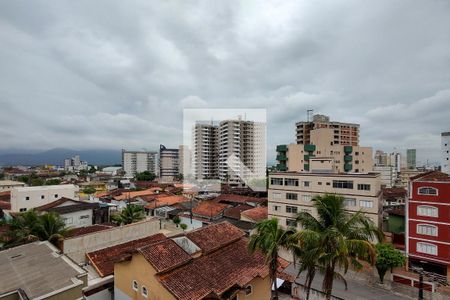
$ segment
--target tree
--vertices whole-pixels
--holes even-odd
[[[45,181],[45,185],[59,185],[61,182],[61,180],[59,179],[54,178],[56,179],[49,179]]]
[[[183,231],[187,229],[188,225],[187,227],[187,224],[181,223],[180,226]]]
[[[4,179],[5,175],[3,172],[0,172],[0,180]]]
[[[44,179],[37,177],[36,178],[32,178],[31,181],[31,186],[41,186],[45,184],[45,183]]]
[[[379,276],[381,284],[384,282],[384,277],[387,271],[391,270],[395,267],[399,267],[403,266],[405,262],[405,258],[402,253],[398,250],[394,248],[392,244],[382,243],[377,243],[376,248],[377,256],[375,265]]]
[[[95,188],[91,186],[88,186],[84,188],[83,191],[84,194],[88,194],[88,195],[92,194],[96,192],[96,189]]]
[[[145,172],[137,173],[136,176],[136,180],[139,181],[153,181],[156,177],[156,175],[155,174],[150,172],[151,171],[143,171]]]
[[[112,216],[113,219],[116,223],[125,225],[140,221],[141,220],[145,218],[145,214],[143,209],[142,206],[137,205],[133,204],[128,204],[122,211],[119,215],[116,215]]]
[[[251,236],[248,246],[250,252],[261,251],[265,257],[265,261],[269,268],[269,274],[271,282],[271,286],[274,285],[275,295],[275,299],[278,299],[278,294],[276,280],[276,275],[278,267],[278,252],[283,248],[288,249],[291,237],[295,232],[294,228],[283,229],[278,223],[278,219],[274,218],[268,220],[264,220],[256,224],[255,227],[256,233]]]
[[[362,264],[358,260],[367,260],[374,264],[376,255],[375,249],[373,245],[370,241],[376,238],[381,241],[383,238],[382,232],[374,226],[373,222],[361,211],[351,214],[347,213],[344,208],[344,198],[337,195],[325,195],[313,198],[313,204],[317,211],[318,217],[313,217],[310,213],[302,212],[298,214],[297,220],[301,225],[303,229],[297,236],[299,244],[303,244],[308,247],[317,247],[320,251],[317,261],[319,267],[324,274],[324,278],[322,288],[325,293],[327,299],[331,298],[333,284],[334,278],[344,278],[336,272],[336,268],[342,269],[345,275],[350,265],[358,270],[362,268]]]
[[[96,172],[98,170],[95,168],[96,167],[91,165],[88,172],[92,174]]]
[[[176,175],[175,178],[176,181],[183,181],[184,177],[183,174],[180,173]]]
[[[178,226],[181,222],[181,219],[177,216],[176,215],[173,219],[174,225],[175,223],[177,228]]]
[[[58,213],[50,212],[39,216],[39,222],[35,228],[35,232],[37,236],[38,236],[40,240],[47,240],[55,244],[64,237],[68,230],[65,223]]]

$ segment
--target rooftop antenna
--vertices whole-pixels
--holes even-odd
[[[313,121],[312,120],[312,118],[311,118],[313,111],[313,109],[308,109],[307,112],[307,122]]]

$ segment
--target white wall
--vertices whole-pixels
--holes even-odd
[[[93,210],[92,209],[88,209],[86,210],[78,211],[70,213],[62,214],[61,215],[67,226],[75,228],[88,226],[92,225],[93,214]]]
[[[40,186],[32,187],[17,187],[12,189],[11,194],[11,211],[16,212],[25,211],[39,206],[44,205],[57,200],[63,197],[76,200],[79,198],[76,195],[78,188],[77,186],[70,184],[65,185]]]
[[[180,224],[183,223],[187,225],[188,226],[186,230],[191,230],[199,228],[201,228],[203,225],[202,221],[196,220],[197,219],[192,219],[192,223],[190,217],[180,217],[181,222],[180,223]]]
[[[450,135],[442,135],[441,137],[441,141],[442,161],[442,172],[444,172],[448,174],[450,174]]]

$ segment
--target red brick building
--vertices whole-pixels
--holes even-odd
[[[432,171],[412,177],[409,186],[407,206],[407,217],[406,222],[407,226],[406,242],[408,258],[410,266],[421,266],[426,270],[450,277],[450,175],[436,171]]]

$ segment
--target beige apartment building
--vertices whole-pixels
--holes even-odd
[[[372,171],[373,164],[372,151],[372,147],[362,147],[352,141],[352,145],[344,145],[341,140],[339,143],[335,143],[334,128],[321,128],[310,130],[308,134],[308,144],[299,144],[277,145],[277,170],[282,171],[307,172],[311,171],[313,172],[319,168],[323,171],[338,173],[366,173]],[[328,168],[323,167],[328,164]]]
[[[317,216],[311,200],[316,196],[321,196],[327,194],[336,194],[345,197],[345,204],[347,212],[356,212],[360,210],[364,211],[374,222],[377,226],[381,226],[381,213],[382,205],[380,175],[376,173],[357,174],[325,173],[276,172],[269,175],[268,206],[268,218],[277,217],[283,226],[297,226],[295,219],[297,214],[302,211],[310,212],[313,216]]]
[[[337,122],[335,121],[330,121],[330,117],[323,115],[314,115],[312,121],[306,121],[296,123],[296,140],[297,144],[314,144],[311,140],[311,131],[318,129],[325,128],[331,129],[332,133],[332,141],[334,145],[346,145],[357,146],[359,143],[359,124]]]

